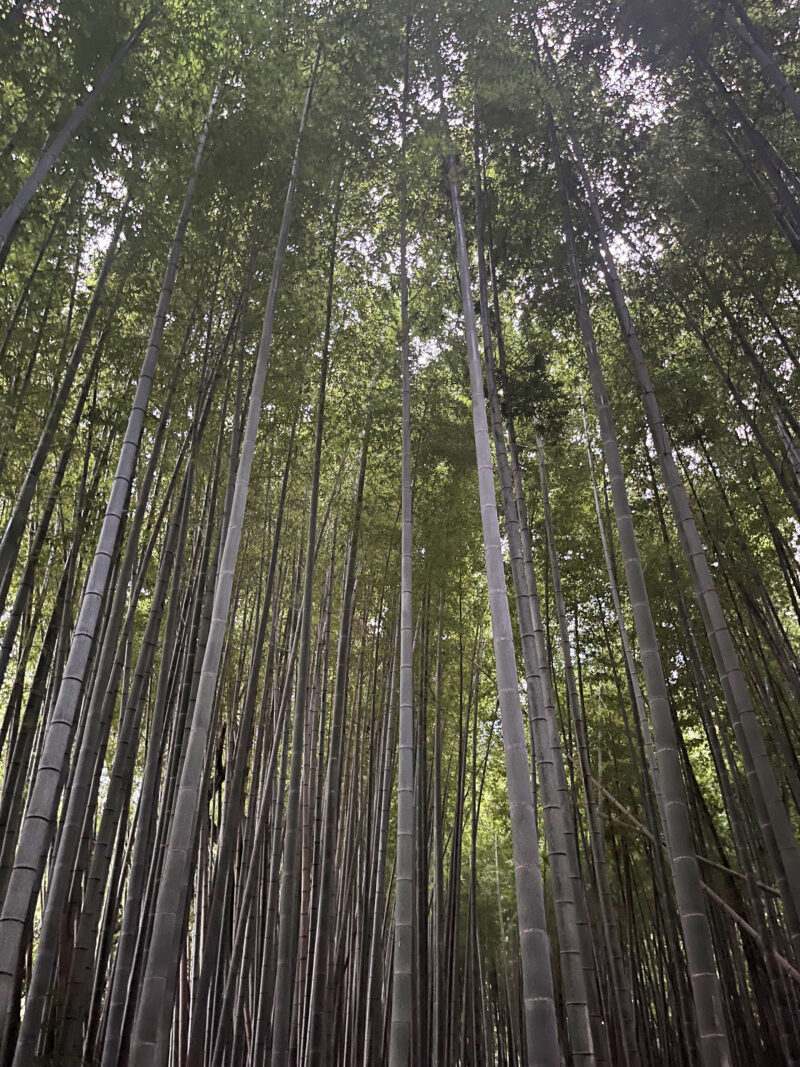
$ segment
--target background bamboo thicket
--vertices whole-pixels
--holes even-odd
[[[140,1067],[391,1065],[703,1067],[800,1062],[800,415],[800,103],[797,10],[761,0],[601,0],[306,3],[242,0],[6,0],[0,26],[0,1067],[89,1064]]]

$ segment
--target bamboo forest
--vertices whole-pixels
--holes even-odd
[[[796,0],[0,0],[0,1067],[777,1067],[800,1064],[800,11]]]

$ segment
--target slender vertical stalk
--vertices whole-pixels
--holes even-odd
[[[627,494],[617,438],[580,271],[564,171],[554,124],[550,117],[550,134],[559,176],[564,227],[578,323],[584,346],[611,484],[614,509],[652,719],[659,782],[663,799],[662,813],[691,980],[703,1060],[709,1067],[726,1067],[731,1061],[723,1015],[721,993],[714,948],[703,894],[667,688]]]
[[[464,319],[472,400],[473,427],[475,439],[485,558],[506,765],[516,885],[528,1058],[535,1067],[555,1067],[560,1063],[552,977],[538,848],[538,835],[519,690],[511,620],[507,596],[480,356],[464,224],[461,209],[455,156],[447,159],[448,177],[455,232],[462,311]]]
[[[131,1041],[131,1063],[137,1067],[154,1067],[167,1061],[178,965],[184,941],[187,896],[194,859],[200,795],[204,774],[207,742],[239,548],[267,372],[282,265],[285,257],[298,175],[301,143],[310,110],[313,85],[319,59],[317,52],[306,94],[288,185],[259,345],[246,423],[229,520],[214,592],[211,620],[188,739],[155,908],[155,921]]]
[[[0,217],[0,270],[5,261],[17,225],[23,213],[57,160],[87,116],[95,107],[105,88],[139,40],[145,29],[152,19],[156,10],[155,5],[145,15],[130,35],[117,49],[111,59],[98,76],[92,88],[70,114],[65,122],[49,142],[29,175],[14,198]]]
[[[67,758],[101,615],[117,541],[132,486],[144,422],[185,237],[216,96],[216,89],[202,130],[160,292],[148,346],[141,369],[110,495],[55,707],[46,735],[18,845],[17,856],[0,917],[0,1021],[3,1055],[8,1057],[14,1038],[22,956],[30,931],[46,858],[55,830],[55,819]]]
[[[402,415],[402,433],[400,643],[397,797],[397,831],[393,978],[389,1059],[390,1067],[409,1067],[413,1060],[414,1012],[414,734],[413,689],[412,549],[413,528],[412,505],[409,324],[408,315],[406,147],[409,93],[409,54],[412,10],[408,5],[406,18],[403,97],[401,119],[402,136],[400,174],[401,219],[400,248]]]

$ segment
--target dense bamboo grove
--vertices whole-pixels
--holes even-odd
[[[244,0],[4,0],[0,39],[0,1066],[469,1065],[701,1067],[800,1063],[800,94],[797,5],[754,0],[597,0],[305,3]]]

